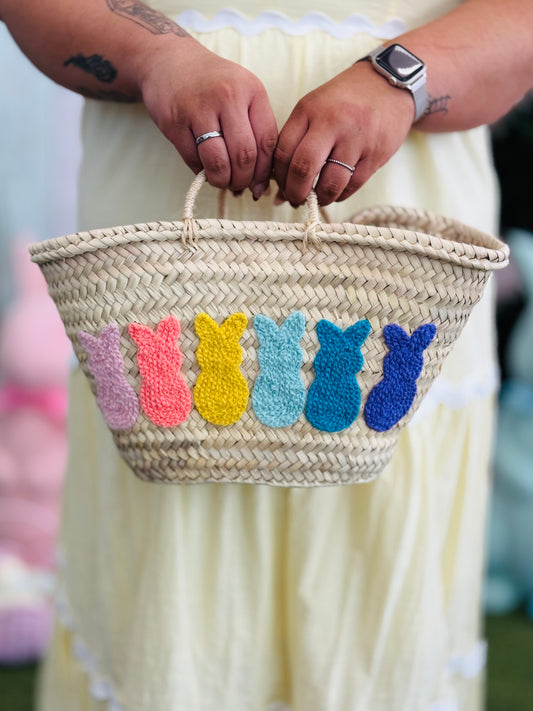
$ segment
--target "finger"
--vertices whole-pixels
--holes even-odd
[[[203,166],[199,157],[193,134],[190,128],[184,127],[173,127],[172,135],[165,134],[177,150],[184,161],[191,170],[196,174],[202,170]]]
[[[320,205],[326,206],[337,200],[340,196],[347,188],[354,174],[358,156],[355,152],[354,147],[347,142],[337,143],[321,170],[319,178],[314,188]]]
[[[368,157],[361,157],[358,161],[355,167],[355,170],[347,186],[336,200],[340,202],[348,198],[361,188],[373,174],[379,166],[376,166]]]
[[[225,188],[229,186],[231,178],[231,169],[230,160],[224,136],[209,138],[197,145],[195,144],[198,156],[205,171],[207,180],[213,187]],[[209,120],[203,119],[202,123],[191,127],[195,140],[200,136],[206,133],[214,131],[224,131],[220,128],[218,119],[212,118]]]
[[[304,137],[309,127],[307,119],[303,114],[299,116],[293,112],[281,130],[274,153],[273,168],[274,172],[274,176],[282,194],[284,193],[290,165],[294,152]]]
[[[221,115],[221,125],[224,135],[231,168],[231,173],[229,185],[230,189],[236,191],[243,190],[252,184],[256,164],[257,150],[256,142],[248,116],[248,108],[239,110],[234,107],[227,107],[231,109]]]
[[[272,174],[273,162],[273,155],[277,144],[278,134],[277,125],[267,97],[262,95],[252,101],[249,111],[249,117],[257,148],[257,156],[252,185],[253,198],[258,199],[268,188]]]
[[[283,193],[292,206],[297,206],[302,204],[311,192],[315,180],[331,151],[332,147],[329,141],[324,143],[324,137],[319,134],[308,132],[298,145],[293,154],[289,167]]]

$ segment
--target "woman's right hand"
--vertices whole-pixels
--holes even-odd
[[[140,84],[142,98],[151,116],[161,131],[176,148],[187,165],[196,173],[204,167],[209,184],[239,192],[250,187],[256,200],[268,186],[272,170],[272,160],[278,134],[276,122],[264,87],[256,76],[244,68],[213,53],[190,37],[175,43],[167,43],[165,47],[150,56]],[[209,138],[197,146],[194,138],[211,131],[222,131],[223,137]]]
[[[227,187],[236,192],[250,187],[257,198],[271,178],[273,152],[277,142],[277,127],[264,87],[257,77],[239,65],[217,56],[164,15],[135,0],[91,3],[81,0],[0,0],[0,16],[21,48],[34,64],[55,81],[92,99],[130,101],[143,100],[152,118],[163,133],[174,145],[188,166],[196,173],[205,168],[208,181],[216,187]],[[211,131],[223,131],[224,138],[210,138],[197,146],[194,138]],[[96,69],[107,68],[107,75],[101,76]]]

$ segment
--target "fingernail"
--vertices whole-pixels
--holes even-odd
[[[280,191],[279,190],[274,199],[274,205],[278,206],[283,204],[286,200],[285,199]]]
[[[266,185],[262,184],[257,184],[253,186],[252,191],[253,199],[256,201],[264,194]]]
[[[238,191],[232,191],[235,198],[236,197],[240,197],[244,192],[244,190],[240,190]]]

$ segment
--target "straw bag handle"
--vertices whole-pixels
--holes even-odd
[[[183,234],[183,240],[187,243],[194,243],[198,238],[198,225],[193,215],[195,203],[201,188],[206,181],[205,171],[201,170],[195,177],[185,197],[183,212],[183,220],[184,225]],[[304,245],[311,243],[319,243],[320,239],[317,235],[317,228],[320,223],[318,203],[315,192],[312,190],[305,202],[306,212],[305,231],[303,237]]]

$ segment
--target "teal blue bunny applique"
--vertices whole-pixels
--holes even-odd
[[[362,369],[364,361],[361,348],[371,330],[369,321],[364,319],[349,327],[344,331],[328,320],[321,320],[317,325],[316,330],[321,347],[314,360],[315,378],[309,389],[306,407],[306,417],[313,426],[321,431],[336,432],[348,428],[358,416],[361,402],[361,392],[355,376]]]
[[[280,327],[269,317],[261,314],[254,317],[254,326],[259,342],[258,357],[260,372],[255,382],[252,394],[252,403],[254,411],[259,420],[267,426],[276,428],[288,426],[296,422],[304,410],[305,402],[305,386],[301,377],[301,368],[304,354],[300,342],[305,330],[305,316],[297,310],[289,316]]]

